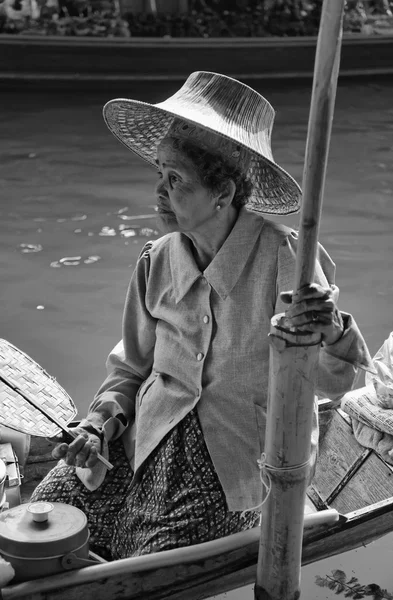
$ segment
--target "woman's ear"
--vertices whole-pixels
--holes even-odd
[[[217,196],[217,202],[220,207],[224,208],[229,206],[232,202],[236,192],[236,186],[233,180],[229,179],[223,184],[221,192]]]

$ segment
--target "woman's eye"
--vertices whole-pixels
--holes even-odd
[[[169,181],[171,185],[175,184],[176,183],[179,181],[178,177],[175,175],[171,174],[170,176],[169,174]]]
[[[158,171],[157,174],[158,174],[158,178],[161,179],[162,179],[162,172]]]

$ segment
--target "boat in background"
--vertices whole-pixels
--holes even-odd
[[[81,86],[108,90],[112,85],[144,81],[181,81],[186,79],[190,72],[198,70],[214,71],[243,80],[287,79],[312,78],[317,38],[313,37],[219,38],[109,38],[45,36],[20,34],[0,34],[0,82],[9,86],[17,84],[35,84],[51,86]],[[393,73],[393,34],[345,34],[342,42],[340,77],[358,76],[389,75]]]
[[[211,542],[150,555],[106,562],[8,586],[1,590],[1,600],[139,600],[143,597],[152,600],[180,600],[187,596],[187,600],[201,600],[254,582],[258,557],[260,528],[256,528]],[[393,469],[374,451],[360,446],[353,435],[350,417],[328,400],[321,400],[319,404],[320,426],[319,455],[315,477],[308,491],[304,529],[302,563],[304,565],[363,546],[393,531]],[[45,438],[33,438],[23,475],[22,500],[27,503],[33,489],[55,463],[51,454],[53,444]]]

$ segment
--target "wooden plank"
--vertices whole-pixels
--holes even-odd
[[[144,598],[151,600],[162,600],[166,598],[188,600],[207,598],[213,594],[228,591],[249,583],[255,575],[256,556],[247,566],[247,552],[235,551],[229,556],[230,562],[227,564],[219,558],[213,560],[201,561],[195,565],[178,565],[169,569],[158,569],[141,572],[126,572],[103,578],[97,576],[95,580],[73,587],[65,587],[64,583],[67,579],[67,575],[59,576],[58,581],[58,589],[37,591],[27,596],[20,595],[23,583],[13,589],[3,591],[3,600],[15,600],[24,597],[30,600],[86,600],[90,599],[99,600],[124,600],[128,599],[137,600]],[[230,566],[239,561],[239,568],[234,573]]]
[[[351,481],[354,476],[361,467],[372,452],[369,448],[365,448],[348,470],[344,477],[331,492],[326,499],[326,503],[328,505],[336,499],[336,498],[342,491]],[[360,508],[357,506],[353,506],[352,509]],[[383,498],[378,498],[380,500],[386,497],[384,495]]]
[[[345,477],[347,473],[358,461],[359,457],[367,458],[364,453],[365,449],[357,442],[353,435],[350,424],[335,410],[324,438],[321,441],[319,448],[319,455],[315,475],[313,481],[313,485],[317,490],[322,499],[326,501],[335,489]],[[354,510],[353,507],[348,510]]]
[[[320,511],[321,510],[328,509],[329,507],[327,503],[320,496],[317,489],[312,485],[311,484],[307,490],[307,496],[315,507]]]
[[[386,498],[393,497],[393,474],[391,468],[383,462],[383,460],[374,453],[370,453],[368,457],[357,472],[351,479],[350,484],[344,487],[335,500],[330,503],[331,507],[335,508],[340,512],[345,513],[365,507],[378,502]]]
[[[366,507],[352,513],[346,515],[348,521],[344,524],[338,524],[330,529],[323,535],[310,532],[304,535],[304,541],[302,561],[303,565],[309,564],[368,544],[376,540],[382,536],[393,531],[393,497],[382,501],[371,507]]]
[[[332,404],[329,400],[329,403],[327,403],[323,402],[318,404],[319,409],[318,413],[319,429],[319,444],[320,446],[329,428],[334,415],[336,411],[332,408]]]

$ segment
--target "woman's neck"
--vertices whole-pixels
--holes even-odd
[[[190,239],[193,246],[193,254],[198,268],[203,272],[212,261],[222,246],[229,235],[238,217],[238,210],[231,206],[223,212],[215,222],[213,227],[205,229],[203,232],[184,232]]]

